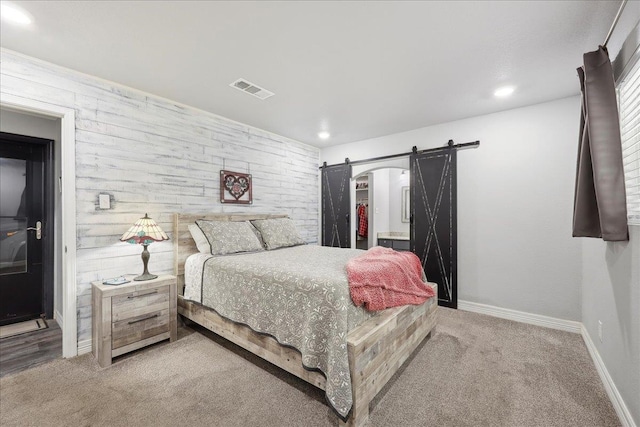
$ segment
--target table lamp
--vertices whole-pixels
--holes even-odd
[[[148,273],[148,263],[150,256],[147,246],[155,241],[170,240],[166,234],[156,223],[153,219],[149,218],[146,213],[145,216],[136,221],[132,227],[128,231],[124,233],[120,239],[121,241],[133,244],[142,244],[143,246],[142,258],[144,266],[144,270],[143,274],[134,278],[135,281],[142,281],[154,279],[159,276]]]

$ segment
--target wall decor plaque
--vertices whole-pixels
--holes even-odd
[[[221,170],[220,173],[220,203],[237,204],[252,204],[252,178],[251,174]]]

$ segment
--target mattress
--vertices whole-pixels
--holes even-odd
[[[309,369],[319,369],[327,377],[326,396],[330,405],[343,418],[348,415],[352,405],[351,382],[347,350],[347,338],[348,332],[375,314],[353,304],[350,297],[345,266],[348,260],[363,253],[361,250],[333,248],[313,245],[303,245],[268,251],[220,256],[199,253],[190,256],[185,263],[185,289],[184,298],[201,303],[234,322],[245,324],[258,332],[268,334],[276,338],[280,344],[291,346],[301,352],[303,365]]]

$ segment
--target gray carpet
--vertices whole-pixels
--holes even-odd
[[[325,404],[322,392],[212,334],[185,328],[180,330],[178,342],[157,345],[120,358],[109,368],[100,368],[90,355],[57,361],[0,379],[0,424],[4,426],[62,425],[67,426],[336,426],[337,419]],[[580,335],[526,325],[467,312],[441,309],[436,334],[421,346],[374,402],[369,426],[525,426],[600,427],[620,425]]]

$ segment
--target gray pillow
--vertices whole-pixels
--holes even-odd
[[[264,250],[253,229],[252,225],[246,221],[221,221],[197,220],[196,222],[208,240],[211,247],[211,254],[216,255],[220,255],[244,252],[252,252]]]
[[[293,221],[288,218],[274,218],[276,219],[256,220],[251,221],[261,234],[263,240],[266,248],[270,250],[282,247],[287,247],[305,244],[306,243],[302,238],[297,230]]]

